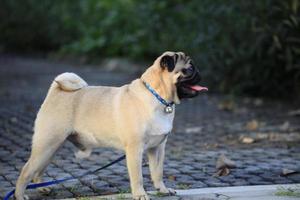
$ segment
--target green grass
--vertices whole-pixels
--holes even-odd
[[[131,190],[129,189],[121,189],[117,191],[122,194],[131,193]]]
[[[69,189],[71,193],[75,193],[77,190],[79,186],[80,185],[76,185],[69,187]]]
[[[290,188],[279,187],[276,192],[275,195],[278,196],[283,196],[296,197],[300,197],[300,185],[297,186],[293,188],[289,187]]]
[[[189,189],[190,187],[190,185],[188,184],[179,184],[177,185],[179,189]]]
[[[117,199],[119,200],[126,199],[126,198],[125,194],[121,193],[122,194],[118,194]]]
[[[163,193],[162,193],[158,191],[153,195],[157,197],[163,197],[168,195]]]

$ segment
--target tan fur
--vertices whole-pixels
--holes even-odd
[[[67,91],[74,91],[82,88],[87,86],[88,84],[82,79],[77,75],[73,73],[66,72],[56,77],[54,81],[58,84],[60,89]]]
[[[165,137],[172,129],[174,116],[174,112],[170,114],[164,113],[164,107],[145,87],[141,80],[148,82],[163,98],[169,101],[179,102],[176,91],[175,83],[181,68],[186,66],[178,62],[173,73],[162,69],[159,63],[160,59],[163,55],[174,55],[174,52],[166,52],[156,60],[152,66],[147,69],[140,79],[136,79],[130,84],[119,87],[87,86],[86,82],[78,76],[72,73],[65,73],[57,77],[50,87],[48,94],[41,107],[37,115],[32,142],[32,149],[30,158],[23,168],[20,176],[17,182],[15,196],[18,200],[22,200],[24,195],[24,189],[31,180],[41,181],[40,177],[42,173],[59,147],[60,147],[67,138],[79,147],[79,152],[75,155],[80,158],[88,156],[93,148],[106,146],[121,149],[125,151],[127,160],[127,164],[133,197],[136,199],[150,199],[143,188],[142,171],[142,157],[144,150],[148,153],[151,175],[154,185],[160,192],[173,194],[174,190],[166,188],[162,180],[163,170],[164,151],[166,142]]]

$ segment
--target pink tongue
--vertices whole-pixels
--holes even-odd
[[[208,88],[207,87],[203,87],[198,85],[193,85],[188,87],[190,87],[190,88],[196,91],[202,91],[203,90],[208,91]]]

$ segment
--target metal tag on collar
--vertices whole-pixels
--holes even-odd
[[[165,112],[165,113],[169,114],[173,112],[173,108],[172,105],[167,105],[169,106],[166,106],[164,110]]]

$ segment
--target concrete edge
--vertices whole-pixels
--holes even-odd
[[[194,189],[184,190],[176,190],[177,194],[178,195],[182,196],[183,195],[198,195],[202,194],[221,193],[236,193],[251,192],[270,191],[276,190],[281,187],[284,188],[298,187],[300,186],[300,182],[299,184],[282,184],[268,185],[264,185],[244,186],[239,186],[225,187],[205,188]]]
[[[228,194],[236,196],[237,195],[243,194],[247,196],[250,194],[249,198],[251,198],[251,194],[256,194],[270,196],[275,193],[278,189],[279,188],[285,188],[283,189],[299,187],[300,189],[300,183],[298,184],[287,184],[265,185],[243,186],[222,187],[206,188],[191,189],[183,190],[176,190],[177,193],[176,196],[195,196],[199,195],[203,197],[203,196],[215,194]],[[98,200],[103,199],[107,200],[122,199],[129,199],[131,198],[131,194],[127,193],[123,193],[119,194],[108,195],[98,196],[94,196],[86,197],[90,200]],[[150,191],[146,193],[150,194],[148,195],[154,195],[158,193],[155,191]],[[63,200],[72,200],[81,199],[79,198],[70,198],[66,199]],[[82,197],[82,199],[85,199],[85,197]]]

